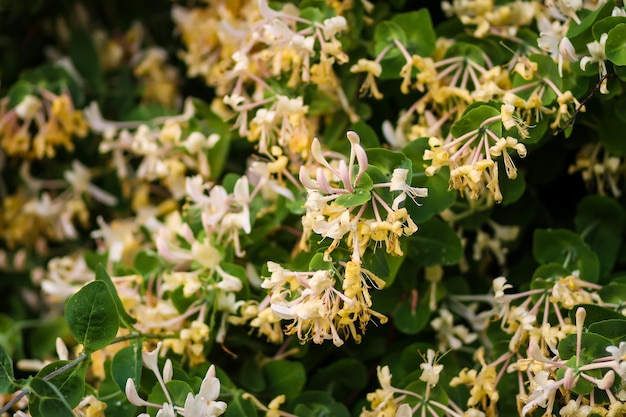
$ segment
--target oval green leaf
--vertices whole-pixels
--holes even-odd
[[[70,331],[76,340],[85,346],[86,351],[91,352],[108,346],[115,337],[119,328],[119,315],[114,301],[105,283],[101,281],[93,281],[71,296],[66,305],[65,313]]]

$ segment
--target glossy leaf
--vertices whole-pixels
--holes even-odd
[[[606,303],[611,303],[619,305],[626,302],[626,283],[612,282],[603,286],[598,292],[602,300]]]
[[[86,362],[83,361],[76,366],[68,369],[46,380],[56,388],[61,394],[69,406],[75,408],[83,398],[85,390]],[[43,378],[60,368],[71,362],[67,360],[58,360],[47,365],[38,372],[37,376]]]
[[[626,65],[626,23],[619,23],[610,30],[609,31],[605,46],[605,52],[607,59],[617,65],[622,66]]]
[[[138,339],[139,342],[135,342],[117,352],[113,358],[111,365],[111,371],[112,377],[123,392],[128,378],[132,378],[136,386],[137,386],[141,378],[143,365],[142,356],[142,346],[141,339]]]
[[[51,383],[39,377],[35,377],[30,382],[29,386],[33,394],[29,395],[30,405],[29,410],[32,417],[74,417],[72,408],[63,397],[60,391]]]
[[[621,341],[626,341],[626,318],[624,319],[610,319],[590,324],[588,328],[588,332],[597,334],[611,340],[613,345],[618,346]],[[609,355],[606,351],[604,355]]]
[[[354,192],[348,194],[344,194],[334,200],[337,204],[347,208],[356,206],[360,206],[368,202],[371,198],[371,190],[373,185],[372,181],[365,172],[361,177],[358,185],[355,187]]]
[[[408,239],[407,255],[412,262],[419,266],[446,265],[451,265],[459,261],[462,256],[462,247],[460,239],[453,229],[446,223],[438,218],[433,218],[419,226],[418,231]]]
[[[101,281],[92,281],[67,300],[65,313],[69,329],[76,340],[85,346],[85,350],[91,352],[108,346],[115,337],[119,328],[119,315],[114,301],[105,283]]]

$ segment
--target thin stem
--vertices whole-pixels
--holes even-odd
[[[57,369],[50,373],[46,375],[42,378],[44,381],[48,381],[69,369],[73,368],[85,360],[90,356],[83,352],[80,356]],[[27,395],[31,392],[30,388],[26,387],[16,395],[0,409],[0,415],[6,412],[22,398]]]

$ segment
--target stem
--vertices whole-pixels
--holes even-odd
[[[90,356],[85,353],[83,353],[75,359],[62,366],[49,374],[45,375],[42,379],[48,381],[69,369],[73,368]],[[26,387],[16,395],[0,409],[0,415],[6,412],[15,404],[22,398],[27,395],[31,392],[30,388]]]

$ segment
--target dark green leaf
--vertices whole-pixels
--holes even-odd
[[[224,414],[224,417],[257,417],[257,410],[251,400],[241,398],[245,392],[238,390],[234,393],[234,397],[228,402],[228,406]]]
[[[431,312],[429,306],[429,301],[427,297],[422,297],[414,299],[410,293],[400,305],[397,310],[394,317],[394,323],[399,331],[406,334],[413,335],[418,333],[429,323]],[[418,295],[416,291],[414,295]]]
[[[92,36],[88,33],[80,29],[77,29],[72,33],[70,45],[70,56],[75,67],[82,77],[94,85],[99,87],[102,82],[102,76],[99,57],[92,40]]]
[[[446,223],[438,218],[433,218],[419,226],[418,231],[408,239],[407,257],[418,266],[449,265],[454,264],[460,260],[462,256],[462,247],[460,239],[454,230]]]
[[[537,262],[544,264],[553,262],[561,264],[571,271],[578,270],[582,279],[592,282],[597,282],[599,275],[599,262],[596,255],[582,239],[579,235],[571,231],[563,229],[553,230],[547,230],[539,229],[535,231],[533,238],[533,255]]]
[[[142,346],[141,339],[137,339],[137,341],[117,352],[113,358],[111,365],[111,371],[112,377],[123,392],[128,378],[132,378],[137,387],[141,378],[143,364],[142,359]]]
[[[594,323],[589,324],[588,331],[591,333],[599,334],[600,335],[611,340],[613,345],[617,346],[622,341],[626,341],[626,319],[609,319]]]
[[[343,416],[348,417],[349,413],[343,404],[337,403],[335,399],[329,392],[325,391],[308,390],[298,395],[292,402],[297,408],[299,404],[305,404],[311,408],[317,409],[317,412],[313,415],[318,416],[322,415],[327,416],[338,417]]]
[[[593,304],[581,304],[576,306],[569,311],[569,316],[572,323],[575,323],[575,314],[578,307],[582,307],[586,310],[585,325],[587,327],[593,323],[601,322],[602,321],[612,319],[624,320],[626,317],[617,311],[613,310]]]
[[[590,195],[582,199],[578,205],[577,209],[577,213],[574,221],[577,231],[596,254],[600,263],[600,275],[604,276],[611,271],[615,263],[622,240],[622,234],[625,219],[624,210],[621,205],[614,200],[608,197],[597,195]]]
[[[256,357],[250,355],[243,363],[240,373],[241,386],[245,389],[254,392],[260,392],[264,390],[266,386],[266,382],[263,376],[262,370]]]
[[[337,359],[332,364],[318,370],[310,382],[310,386],[321,389],[326,389],[337,384],[353,390],[360,390],[366,387],[367,381],[367,370],[364,364],[359,360],[352,358]]]
[[[306,373],[303,365],[299,362],[284,360],[275,360],[266,364],[263,371],[267,385],[266,394],[272,398],[282,394],[286,396],[288,400],[296,396],[304,387],[306,379]]]
[[[29,395],[30,405],[29,410],[32,417],[74,417],[71,406],[67,402],[59,390],[51,383],[39,377],[36,377],[31,380],[29,386],[33,393]]]
[[[1,345],[0,347],[0,394],[7,394],[11,392],[13,381],[14,381],[13,364],[11,357],[7,353]]]
[[[606,347],[613,345],[610,339],[595,333],[583,333],[582,336],[580,365],[587,364],[598,358],[607,356]],[[563,360],[568,360],[568,359],[576,356],[576,348],[577,334],[570,334],[559,342],[558,347],[559,357]]]
[[[53,377],[45,380],[54,386],[60,392],[64,399],[71,408],[76,407],[83,398],[85,390],[85,379],[87,367],[85,360],[74,367],[68,369]],[[60,368],[71,362],[67,360],[59,360],[47,365],[38,372],[37,376],[43,378]]]

